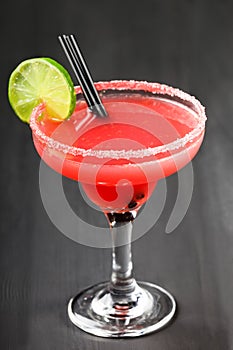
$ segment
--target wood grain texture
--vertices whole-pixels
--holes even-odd
[[[1,150],[0,273],[0,349],[7,350],[106,350],[124,349],[165,350],[233,350],[233,180],[233,40],[232,1],[195,0],[137,1],[124,0],[113,1],[77,0],[63,1],[59,0],[32,2],[24,0],[14,3],[6,2],[0,14],[1,36]],[[149,232],[133,244],[135,272],[137,279],[159,283],[173,293],[178,303],[178,312],[175,321],[164,330],[139,339],[123,340],[108,340],[90,336],[74,327],[68,320],[66,306],[68,299],[79,290],[91,284],[108,279],[110,271],[110,250],[96,249],[74,243],[59,232],[50,221],[44,209],[40,196],[38,178],[40,160],[33,147],[29,128],[16,118],[8,103],[6,93],[7,80],[11,71],[23,59],[36,56],[50,56],[69,67],[57,41],[57,35],[65,32],[77,35],[95,80],[130,78],[162,82],[179,87],[198,97],[206,107],[209,119],[205,141],[200,152],[193,162],[195,181],[192,201],[186,216],[177,229],[170,236],[164,233],[169,214],[177,192],[177,180],[175,175],[167,179],[168,191],[167,202],[161,218]],[[65,180],[68,196],[87,221],[93,220],[93,212],[87,207],[78,208],[81,196],[71,182]],[[94,220],[104,221],[102,215],[96,212]]]

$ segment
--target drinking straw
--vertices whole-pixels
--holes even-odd
[[[58,37],[61,45],[69,61],[77,79],[81,87],[83,94],[88,106],[93,113],[101,117],[106,117],[107,113],[103,105],[95,86],[89,70],[74,35],[63,35]]]

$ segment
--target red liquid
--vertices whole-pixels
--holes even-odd
[[[204,131],[190,142],[171,151],[161,152],[154,155],[150,152],[137,157],[139,151],[144,151],[168,144],[183,137],[195,128],[198,123],[195,112],[181,104],[167,99],[136,93],[127,94],[118,92],[101,97],[109,115],[106,119],[91,116],[87,117],[86,103],[80,100],[77,104],[76,110],[70,119],[62,123],[50,120],[46,118],[37,122],[40,130],[46,135],[59,142],[69,146],[98,152],[106,150],[107,152],[111,150],[122,151],[116,159],[109,155],[101,157],[69,153],[65,155],[55,144],[49,146],[40,137],[33,134],[33,138],[36,149],[44,161],[52,168],[63,175],[75,180],[80,181],[88,197],[105,211],[123,211],[139,208],[150,196],[158,180],[163,177],[168,176],[177,171],[188,163],[196,154],[201,144]],[[128,150],[137,151],[136,154],[124,154]]]

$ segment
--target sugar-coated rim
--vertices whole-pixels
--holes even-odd
[[[176,88],[162,84],[143,81],[125,80],[114,80],[114,81],[94,83],[98,91],[109,90],[118,90],[122,91],[127,90],[134,90],[132,91],[142,90],[156,94],[166,95],[179,98],[181,101],[192,104],[195,110],[198,123],[197,126],[183,137],[165,145],[150,148],[134,150],[103,150],[85,149],[67,145],[57,141],[43,133],[40,129],[37,122],[37,118],[43,107],[42,105],[35,107],[32,113],[30,121],[30,126],[34,135],[43,143],[49,147],[65,154],[76,156],[80,155],[84,157],[89,156],[100,158],[107,158],[116,159],[123,158],[127,159],[134,158],[141,158],[161,153],[173,151],[185,146],[187,143],[191,142],[199,136],[200,136],[205,127],[206,118],[205,109],[201,103],[193,96]],[[81,93],[81,87],[75,87],[76,94]]]

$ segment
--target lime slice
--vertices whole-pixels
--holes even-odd
[[[10,76],[8,88],[8,95],[10,103],[15,112],[22,121],[29,123],[31,114],[34,107],[43,102],[45,105],[46,111],[49,118],[60,120],[67,119],[72,113],[75,107],[76,99],[73,83],[69,74],[64,67],[54,60],[50,58],[33,58],[24,61],[17,66]]]

